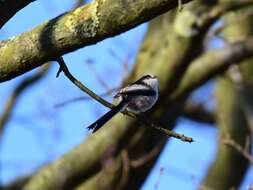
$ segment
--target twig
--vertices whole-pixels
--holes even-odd
[[[123,149],[121,153],[122,168],[122,172],[121,177],[119,182],[115,188],[115,190],[119,190],[123,189],[124,185],[126,185],[127,181],[129,178],[130,163],[129,154],[128,156],[128,151],[125,149]]]
[[[161,127],[152,123],[148,124],[145,124],[163,133],[169,137],[173,137],[181,140],[182,141],[192,143],[190,142],[194,142],[193,138],[191,137],[186,136],[183,134],[177,133],[168,129]]]
[[[193,138],[185,136],[184,134],[177,133],[168,129],[167,129],[155,124],[155,123],[150,120],[151,119],[144,116],[146,115],[142,114],[138,114],[140,115],[135,115],[138,119],[140,121],[147,126],[148,126],[163,133],[164,134],[169,137],[173,137],[189,143],[194,142]]]
[[[116,105],[114,105],[108,102],[101,97],[96,94],[88,88],[85,86],[72,75],[69,71],[62,57],[58,57],[55,61],[56,61],[59,63],[60,67],[58,73],[57,71],[57,75],[58,77],[60,73],[63,72],[67,78],[81,90],[89,95],[89,96],[97,101],[106,107],[107,107],[111,109]],[[141,115],[137,115],[131,112],[125,111],[120,112],[131,117],[137,119],[147,126],[148,126],[159,131],[163,133],[167,136],[176,138],[186,142],[193,142],[193,138],[185,136],[184,134],[180,134],[175,132],[168,129],[166,129],[155,124],[147,121],[147,119],[144,119],[143,114]]]
[[[233,148],[237,151],[243,156],[252,164],[253,164],[253,158],[248,151],[249,150],[245,150],[247,149],[243,147],[232,139],[228,138],[224,139],[222,139],[221,142],[222,143],[227,145]],[[247,144],[249,143],[246,141],[246,146],[244,147],[248,146]]]
[[[68,104],[80,101],[87,101],[92,100],[91,97],[87,96],[79,96],[81,97],[76,97],[69,100],[64,101],[56,104],[55,105],[54,107],[57,108],[59,108],[67,105]],[[117,90],[118,90],[118,88],[115,88],[111,89],[108,91],[100,95],[102,97],[108,96],[113,92]]]
[[[182,0],[178,0],[178,10],[180,13],[183,9],[182,2]]]
[[[2,147],[2,135],[4,131],[4,129],[6,125],[10,119],[12,115],[12,113],[19,98],[22,93],[29,87],[34,84],[38,81],[43,78],[43,77],[48,71],[50,66],[49,62],[48,64],[44,65],[38,72],[33,75],[28,77],[21,81],[18,85],[14,90],[6,102],[2,114],[0,114],[0,144]],[[4,185],[2,183],[2,159],[3,158],[0,158],[0,186]]]
[[[65,76],[81,90],[89,95],[89,96],[97,101],[106,107],[113,109],[114,105],[108,102],[99,96],[95,94],[95,93],[85,86],[70,73],[62,57],[60,57],[55,60],[59,63],[60,67],[58,73],[57,71],[57,75],[58,77],[61,72],[64,72]]]
[[[238,18],[235,20],[228,22],[222,24],[224,25],[216,27],[210,30],[210,31],[207,35],[204,43],[207,48],[207,45],[206,45],[214,36],[220,39],[225,43],[228,43],[226,39],[221,34],[224,29],[236,24],[241,21],[246,20],[244,19],[248,17],[253,13],[251,12],[246,12],[242,15],[240,15],[240,18]],[[242,8],[251,4],[252,4],[252,2],[251,0],[248,0],[244,1],[239,1],[235,3],[239,3],[239,6],[235,5],[230,5],[232,9],[236,10]],[[224,13],[229,11],[230,10],[226,11],[225,9]],[[219,4],[218,6],[220,6]]]
[[[133,168],[137,168],[144,165],[145,164],[146,164],[152,160],[153,160],[154,157],[157,156],[164,144],[160,142],[157,146],[156,146],[150,151],[144,155],[143,155],[139,158],[130,161],[130,166]]]
[[[126,57],[122,58],[118,55],[117,54],[113,49],[109,49],[109,53],[112,57],[113,58],[122,65],[123,65],[123,69],[124,71],[128,71],[129,69],[129,61],[132,56],[133,58],[133,56],[131,52],[127,53]]]
[[[20,95],[29,87],[33,84],[38,81],[48,72],[50,64],[49,63],[45,65],[38,71],[38,72],[33,75],[28,77],[21,81],[10,96],[5,105],[4,110],[0,116],[0,138],[1,138],[4,127],[6,125],[10,118],[15,105]]]
[[[93,62],[91,59],[87,59],[89,60],[85,60],[85,63],[87,67],[92,73],[92,74],[96,79],[98,82],[104,89],[109,90],[109,86],[108,85],[103,79],[104,78],[101,78],[99,74],[92,65],[93,64],[89,64]]]
[[[162,176],[164,172],[164,167],[162,166],[161,165],[158,178],[155,184],[154,189],[157,190]]]

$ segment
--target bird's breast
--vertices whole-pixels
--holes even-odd
[[[135,97],[132,97],[127,106],[127,110],[131,111],[132,112],[137,113],[144,112],[150,109],[155,103],[157,99],[157,96],[139,96]]]

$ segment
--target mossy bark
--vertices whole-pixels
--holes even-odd
[[[61,15],[51,20],[47,21],[31,30],[13,38],[0,42],[0,82],[12,79],[45,63],[45,62],[54,60],[59,56],[85,46],[94,44],[106,38],[111,37],[126,31],[165,12],[177,7],[178,1],[172,0],[138,0],[134,1],[130,0],[95,0],[90,3],[74,10]],[[184,3],[190,0],[183,0]]]
[[[240,64],[240,71],[238,71],[242,78],[239,84],[231,78],[231,73],[227,73],[219,78],[217,81],[216,95],[217,101],[217,121],[219,128],[220,140],[218,145],[218,149],[216,157],[214,161],[210,167],[203,183],[204,186],[216,190],[221,190],[233,188],[238,189],[239,185],[240,185],[247,170],[249,162],[245,157],[234,148],[225,143],[227,138],[233,141],[242,147],[245,147],[246,142],[251,135],[249,128],[249,123],[246,117],[244,100],[246,93],[248,97],[253,98],[252,87],[253,77],[253,59],[249,59]],[[239,11],[235,11],[226,15],[224,25],[225,25],[224,36],[229,42],[233,42],[246,39],[252,34],[252,26],[253,16],[252,11],[252,6]],[[242,86],[246,85],[250,88],[244,89],[243,94],[238,85]],[[247,151],[250,151],[250,145]]]
[[[31,190],[68,189],[72,188],[83,189],[113,189],[117,188],[122,189],[139,189],[148,175],[165,143],[167,142],[167,137],[142,125],[137,121],[125,117],[127,116],[118,115],[101,130],[91,136],[84,142],[63,157],[42,169],[35,175],[30,180],[24,188],[24,190]],[[169,99],[171,92],[168,87],[169,84],[176,83],[179,78],[176,77],[178,73],[171,69],[171,64],[178,66],[182,65],[182,69],[188,67],[183,57],[188,54],[192,47],[200,48],[198,52],[201,52],[201,46],[203,38],[198,38],[200,41],[193,41],[191,35],[185,36],[181,36],[181,34],[174,34],[172,35],[182,40],[176,41],[171,35],[174,30],[173,24],[177,21],[177,12],[171,12],[153,20],[150,24],[148,31],[137,58],[135,66],[126,83],[133,80],[146,73],[150,73],[158,76],[159,80],[161,98],[158,104],[146,115],[157,123],[170,129],[174,128],[176,119],[180,114],[184,99],[173,104],[167,104],[166,100]],[[181,54],[167,54],[168,49],[172,50],[175,44],[181,49]],[[175,63],[175,59],[168,59],[172,56],[180,56],[179,60]],[[150,158],[145,161],[145,159],[153,150],[155,153]],[[134,162],[143,159],[143,162]],[[190,30],[193,25],[188,25]],[[108,166],[113,169],[108,171]]]

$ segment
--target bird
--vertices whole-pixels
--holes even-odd
[[[100,118],[86,128],[94,133],[102,127],[106,123],[111,119],[119,112],[126,110],[132,112],[136,114],[139,114],[148,110],[153,107],[157,100],[159,96],[158,89],[158,78],[153,75],[149,74],[143,76],[136,81],[125,87],[120,90],[119,91],[114,97],[115,102],[118,102],[118,104]]]

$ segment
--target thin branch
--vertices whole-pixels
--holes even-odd
[[[55,108],[59,108],[67,105],[73,103],[80,101],[87,101],[94,100],[89,96],[83,96],[79,97],[76,97],[69,100],[66,100],[66,101],[55,104],[54,108],[55,106]],[[106,92],[99,95],[101,97],[106,97],[113,93],[114,92],[118,90],[118,88],[115,88],[111,89]]]
[[[92,76],[94,76],[99,84],[105,89],[107,90],[109,89],[108,85],[104,80],[98,73],[96,69],[94,67],[93,68],[91,63],[90,65],[91,60],[87,60],[85,61],[86,65],[91,72],[92,72]]]
[[[243,21],[252,14],[251,12],[248,12],[244,13],[244,14],[239,17],[241,18],[237,18],[237,20],[232,21],[224,23],[223,24],[222,26],[219,26],[210,30],[205,39],[205,43],[204,41],[205,46],[207,46],[207,43],[214,37],[216,37],[220,39],[224,42],[227,43],[227,41],[222,34],[222,33],[225,27],[226,28],[227,28],[238,23],[238,22]],[[240,9],[238,8],[244,8],[244,6],[240,6],[236,8]],[[239,1],[237,2],[242,3],[244,2],[240,2]],[[246,3],[245,7],[247,5]]]
[[[213,23],[214,21],[218,19],[225,14],[231,11],[235,11],[244,8],[253,4],[253,1],[251,0],[243,0],[239,1],[235,0],[231,0],[231,1],[220,2],[209,11],[201,17],[200,18],[198,22],[199,22],[199,25],[203,25],[203,26],[209,23],[209,22]]]
[[[146,115],[142,114],[138,114],[140,115],[134,115],[138,120],[139,121],[145,125],[150,127],[154,129],[159,131],[164,134],[168,137],[172,137],[178,139],[180,139],[181,141],[190,142],[188,143],[194,142],[193,138],[186,136],[183,134],[177,133],[175,132],[160,126],[155,124],[155,123],[150,120],[151,119],[144,116]]]
[[[160,167],[159,175],[154,187],[154,190],[157,190],[160,183],[161,178],[164,172],[164,167],[162,167],[164,166]]]
[[[97,101],[106,107],[111,109],[115,106],[96,94],[84,85],[71,74],[66,65],[62,57],[60,57],[55,60],[56,61],[60,64],[59,71],[58,70],[57,75],[58,77],[61,72],[63,72],[68,79],[82,91],[89,95],[89,96]],[[193,142],[193,138],[185,136],[184,134],[180,134],[167,129],[159,126],[155,124],[148,121],[147,122],[147,118],[144,118],[143,115],[137,115],[133,113],[126,111],[122,111],[122,113],[131,117],[137,119],[147,126],[148,126],[161,132],[167,136],[176,138],[186,142]]]
[[[1,142],[2,138],[2,135],[6,125],[10,119],[12,115],[12,113],[19,98],[22,93],[32,85],[37,82],[44,77],[47,72],[48,72],[50,64],[46,64],[36,73],[31,76],[28,77],[21,81],[18,85],[14,90],[10,96],[7,100],[3,110],[2,114],[0,114],[0,143],[3,143]],[[2,185],[1,176],[0,178],[0,185]],[[0,169],[1,171],[2,164],[1,162],[0,165]]]
[[[89,96],[97,101],[106,107],[110,108],[111,110],[114,106],[114,105],[106,101],[106,100],[99,96],[84,85],[71,74],[68,69],[62,57],[60,57],[55,60],[59,63],[60,67],[59,70],[57,74],[57,78],[62,70],[63,71],[66,77],[82,91],[89,95]]]
[[[29,87],[33,84],[38,81],[48,72],[49,66],[51,64],[46,64],[36,73],[33,75],[26,78],[18,84],[18,85],[14,90],[12,94],[11,94],[9,98],[6,102],[2,115],[0,115],[0,138],[1,138],[4,127],[6,125],[10,118],[14,107],[20,95]]]
[[[235,141],[234,140],[230,138],[225,138],[227,139],[222,139],[221,142],[222,143],[229,146],[233,148],[243,156],[252,164],[253,164],[253,157],[250,155],[249,150],[250,149],[246,149],[248,145],[247,146],[248,142],[247,140],[246,143],[245,147],[243,147]]]
[[[158,154],[161,150],[162,146],[163,148],[164,143],[161,143],[159,144],[152,149],[151,151],[146,154],[142,155],[141,157],[134,160],[131,160],[130,162],[130,166],[134,168],[136,168],[148,163],[149,162],[154,159],[154,157],[158,155]]]
[[[127,149],[123,149],[121,153],[122,169],[122,174],[119,182],[115,188],[115,190],[119,190],[123,189],[123,188],[127,182],[127,181],[129,177],[130,163],[129,154],[128,156],[128,151]]]
[[[179,12],[183,10],[182,1],[183,0],[178,0],[178,10]]]

